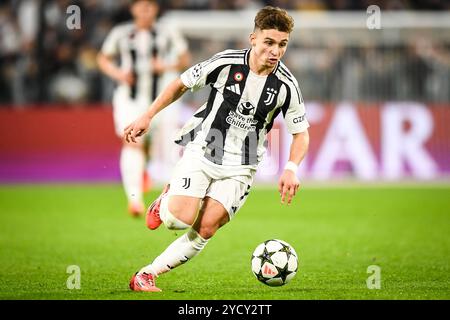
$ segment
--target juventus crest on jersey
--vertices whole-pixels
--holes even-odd
[[[211,85],[211,91],[207,102],[199,108],[192,118],[182,129],[176,142],[182,145],[193,144],[200,146],[206,158],[216,164],[227,165],[246,165],[255,166],[260,162],[265,151],[266,134],[271,130],[275,118],[282,111],[289,133],[293,134],[305,131],[309,126],[305,114],[305,109],[302,97],[296,80],[283,63],[279,63],[272,73],[266,76],[260,76],[250,71],[249,60],[250,49],[243,50],[227,50],[217,54],[208,60],[191,67],[181,75],[182,82],[194,91],[206,86]]]

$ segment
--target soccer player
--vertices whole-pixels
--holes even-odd
[[[157,113],[179,98],[187,89],[196,90],[209,85],[211,89],[208,100],[182,129],[176,142],[186,146],[183,156],[175,167],[172,178],[161,194],[148,209],[146,219],[149,229],[155,229],[163,222],[167,228],[176,230],[189,229],[186,233],[177,239],[150,264],[144,267],[131,278],[130,289],[137,291],[160,291],[155,284],[156,277],[175,268],[193,258],[203,249],[219,228],[229,222],[243,205],[249,193],[255,173],[265,151],[266,134],[271,129],[276,116],[282,112],[289,132],[293,135],[288,161],[278,183],[282,203],[290,204],[299,187],[299,181],[296,174],[297,168],[307,152],[309,142],[308,127],[303,100],[296,79],[280,60],[286,51],[293,26],[293,20],[284,9],[266,6],[256,14],[254,30],[249,37],[251,48],[242,50],[226,50],[192,67],[171,83],[153,103],[145,114],[130,124],[124,131],[125,140],[132,141],[146,133],[153,118]]]
[[[135,0],[131,2],[130,11],[133,17],[133,21],[121,24],[113,28],[105,40],[97,59],[100,70],[118,83],[113,96],[113,114],[116,134],[122,138],[124,129],[129,123],[145,112],[147,108],[155,99],[163,87],[164,83],[168,83],[178,76],[178,72],[187,68],[190,63],[186,40],[172,28],[167,28],[157,23],[157,16],[159,8],[156,0]],[[141,137],[133,144],[123,141],[120,158],[120,167],[123,184],[128,201],[129,213],[134,216],[142,215],[145,211],[143,196],[144,189],[150,187],[146,168],[148,163],[150,137],[147,133]],[[120,57],[120,65],[116,64],[115,59]],[[157,120],[162,123],[161,117]]]

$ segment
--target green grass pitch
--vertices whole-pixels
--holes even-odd
[[[198,256],[188,263],[160,277],[157,282],[163,293],[135,293],[128,289],[129,279],[136,270],[147,264],[177,237],[175,233],[162,227],[155,231],[146,230],[143,218],[135,219],[127,215],[124,196],[120,185],[12,185],[0,187],[0,299],[263,299],[450,299],[450,186],[383,187],[379,186],[346,188],[336,187],[303,188],[290,207],[281,206],[277,190],[254,187],[251,192],[246,204],[233,221],[221,229]],[[282,239],[293,245],[300,257],[299,273],[290,283],[282,287],[272,288],[259,283],[250,271],[250,255],[260,242],[272,238]],[[69,275],[66,268],[71,265],[78,265],[81,271],[81,289],[70,290],[65,286]],[[371,264],[381,267],[381,289],[367,289],[366,280],[370,275],[366,270]],[[150,201],[160,192],[156,190],[145,197]]]

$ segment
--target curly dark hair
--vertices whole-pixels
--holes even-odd
[[[294,27],[294,21],[292,17],[288,14],[286,10],[276,7],[268,6],[264,6],[257,14],[254,21],[255,23],[255,29],[265,30],[270,29],[275,29],[279,31],[284,32],[291,33]]]

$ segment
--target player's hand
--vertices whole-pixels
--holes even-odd
[[[281,197],[281,202],[283,205],[287,199],[287,203],[289,206],[293,198],[297,192],[299,188],[300,184],[299,180],[292,170],[285,170],[284,171],[279,180],[278,187],[279,192]]]
[[[160,75],[167,71],[167,66],[161,58],[157,57],[158,58],[153,58],[151,62],[152,64],[152,69],[153,73]]]
[[[124,138],[128,143],[132,142],[136,143],[136,138],[143,135],[148,131],[151,119],[144,115],[143,115],[129,125],[124,129]]]
[[[130,85],[130,86],[134,84],[135,80],[132,72],[128,71],[123,71],[119,73],[117,77],[118,82],[128,85]]]

